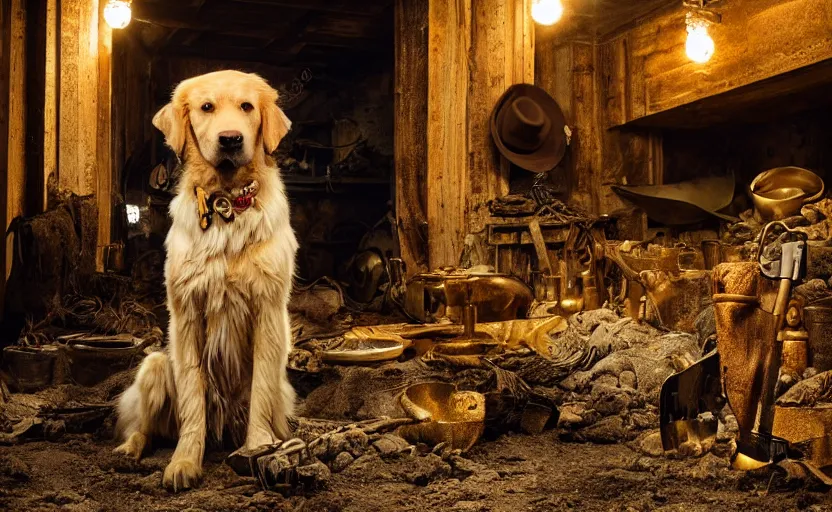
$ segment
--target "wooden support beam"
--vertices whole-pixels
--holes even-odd
[[[97,38],[97,110],[96,167],[97,171],[96,192],[99,213],[98,226],[98,246],[99,250],[110,243],[112,239],[113,197],[114,193],[111,152],[112,86],[112,30],[103,18],[103,11],[106,3],[101,1],[97,18],[98,29]],[[99,255],[97,259],[99,270],[103,270],[103,255]]]
[[[60,77],[59,90],[58,184],[60,188],[82,195],[95,194],[99,211],[98,226],[98,248],[110,242],[111,212],[110,103],[111,99],[110,68],[112,46],[110,30],[103,21],[102,11],[103,7],[98,0],[85,2],[60,1],[59,70]],[[98,269],[102,270],[102,261],[98,258]]]
[[[425,199],[424,210],[427,222],[428,268],[458,265],[466,233],[483,231],[488,221],[487,201],[509,193],[509,166],[500,164],[490,136],[489,119],[495,103],[511,84],[529,82],[534,79],[534,37],[530,14],[531,0],[429,0],[427,16],[427,95]],[[403,252],[411,259],[418,258],[419,229],[403,220],[400,235]],[[416,163],[422,158],[418,139],[403,139],[396,156],[397,162],[411,155]],[[421,101],[422,90],[396,87],[400,102]],[[407,182],[399,182],[399,204],[418,196],[415,188]],[[406,32],[420,29],[418,24],[399,30],[399,41],[406,37],[419,38]],[[422,223],[418,215],[412,222]],[[412,213],[405,211],[400,218]],[[403,129],[407,136],[413,135]]]
[[[10,32],[8,108],[8,154],[6,164],[7,173],[6,178],[5,198],[6,222],[3,231],[14,218],[25,214],[26,166],[26,79],[27,73],[26,44],[27,17],[25,0],[12,0],[10,6]],[[7,278],[11,269],[13,251],[13,237],[5,238],[6,256],[5,274]]]
[[[41,191],[42,197],[40,204],[44,209],[48,209],[48,188],[49,178],[52,174],[57,178],[58,152],[58,127],[59,79],[60,75],[59,64],[59,51],[58,47],[60,18],[58,12],[58,0],[46,0],[46,18],[45,65],[43,112],[44,121],[42,179],[43,187]]]
[[[397,233],[401,257],[406,264],[408,276],[428,270],[427,187],[427,130],[428,84],[425,78],[428,73],[428,7],[426,2],[414,2],[407,0],[395,0],[395,39],[394,154],[396,185],[395,196],[395,207],[397,219]]]
[[[10,120],[9,115],[9,101],[11,62],[11,40],[12,0],[0,0],[0,196],[5,202],[7,198],[8,168],[8,141]],[[6,277],[7,257],[4,243],[4,248],[0,252],[0,297],[0,317],[2,319]],[[8,221],[6,208],[0,207],[0,225],[5,230],[8,225]]]
[[[429,25],[427,160],[427,211],[430,266],[434,268],[458,264],[467,227],[465,194],[468,189],[468,95],[470,72],[468,59],[471,39],[471,0],[429,0]]]

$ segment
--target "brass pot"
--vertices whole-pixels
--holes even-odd
[[[751,183],[750,189],[756,215],[764,221],[779,220],[798,214],[803,205],[817,201],[823,196],[825,189],[824,181],[812,171],[798,167],[780,167],[760,173]]]
[[[445,442],[452,448],[466,451],[474,445],[484,431],[485,409],[485,397],[480,393],[464,391],[457,391],[455,385],[441,382],[428,382],[410,386],[401,396],[401,405],[408,415],[421,423],[400,427],[399,434],[411,442],[423,442],[433,445]]]

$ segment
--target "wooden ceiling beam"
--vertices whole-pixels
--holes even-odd
[[[297,59],[297,55],[288,52],[254,51],[247,49],[236,48],[225,46],[195,45],[188,47],[181,46],[168,48],[163,51],[161,55],[175,57],[195,57],[210,60],[236,61],[268,64],[277,67],[284,67],[288,69],[296,69],[300,67],[321,68],[328,64],[324,61],[311,61],[305,62]]]
[[[370,2],[321,0],[232,0],[233,3],[265,5],[283,8],[302,10],[306,11],[311,10],[313,11],[345,14],[373,16],[382,12],[393,4],[390,0]]]

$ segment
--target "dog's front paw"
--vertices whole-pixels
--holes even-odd
[[[201,468],[193,462],[185,459],[186,460],[174,460],[166,467],[163,478],[163,484],[166,488],[175,492],[182,490],[189,489],[197,485],[202,475]]]
[[[255,451],[259,448],[274,445],[280,443],[280,440],[267,428],[258,428],[250,426],[248,430],[245,445],[245,449],[251,451]]]
[[[137,461],[140,459],[145,447],[147,439],[144,435],[138,432],[133,432],[125,442],[113,450],[114,453],[125,455],[135,459]]]

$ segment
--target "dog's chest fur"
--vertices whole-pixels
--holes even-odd
[[[170,205],[173,224],[167,239],[166,282],[168,289],[168,301],[179,305],[174,308],[194,317],[205,330],[199,335],[199,364],[206,378],[207,414],[209,432],[218,441],[226,427],[238,443],[245,431],[247,406],[252,372],[252,337],[261,308],[285,305],[290,291],[297,243],[289,223],[289,211],[282,185],[275,169],[275,179],[266,179],[256,204],[228,223],[216,217],[212,226],[204,231],[199,227],[196,200],[188,190],[183,190]],[[175,364],[179,350],[172,345],[171,354]]]

